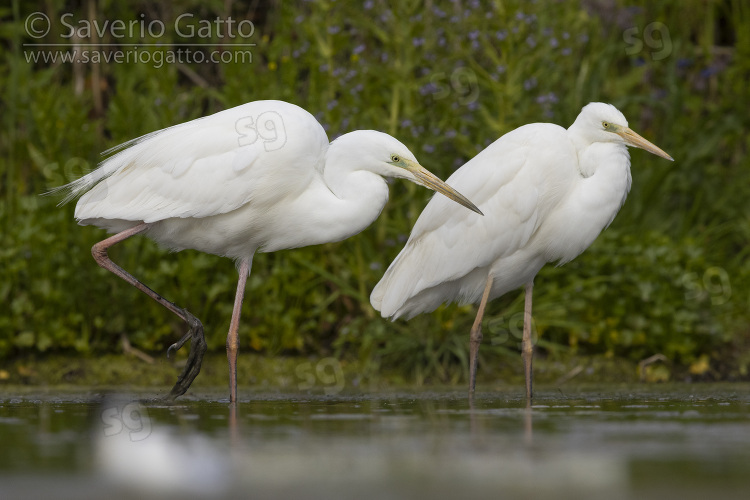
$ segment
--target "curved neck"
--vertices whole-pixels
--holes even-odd
[[[328,156],[323,172],[323,182],[330,191],[331,197],[321,204],[319,209],[324,212],[325,219],[340,229],[337,233],[337,239],[328,241],[337,241],[361,232],[375,220],[381,212],[388,199],[388,187],[383,177],[375,173],[359,168],[356,160],[340,161],[334,156]]]
[[[598,235],[610,224],[625,201],[631,185],[630,161],[626,146],[613,143],[595,143],[578,151],[580,175],[575,181],[575,185],[561,204],[556,207],[545,222],[547,239],[542,241],[545,258],[548,262],[554,261],[563,264],[573,259],[590,246]]]
[[[350,166],[358,162],[345,163],[332,161],[329,155],[319,171],[320,175],[314,176],[307,188],[297,197],[287,203],[279,204],[270,219],[283,222],[286,230],[281,234],[272,230],[268,236],[260,235],[260,239],[265,241],[261,246],[261,251],[265,252],[340,241],[361,232],[375,220],[382,210],[388,198],[388,188],[384,179],[377,174]]]

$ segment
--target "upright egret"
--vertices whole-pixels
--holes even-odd
[[[347,133],[330,144],[322,126],[306,110],[290,103],[268,100],[249,103],[145,135],[108,151],[113,154],[91,173],[59,189],[69,192],[65,202],[81,194],[74,213],[80,224],[98,226],[116,234],[94,245],[91,251],[98,264],[141,290],[188,323],[189,332],[169,348],[175,351],[192,339],[188,362],[169,395],[173,398],[184,393],[197,375],[206,348],[202,324],[195,316],[160,296],[109,259],[106,249],[140,232],[171,250],[193,249],[235,259],[240,274],[227,341],[231,402],[237,398],[236,362],[239,345],[238,330],[242,299],[254,254],[342,240],[362,231],[377,218],[388,198],[388,188],[383,176],[402,178],[430,188],[467,207],[479,211],[471,202],[418,164],[413,154],[395,138],[381,132],[363,130]]]
[[[610,104],[591,103],[584,107],[574,123],[567,130],[554,124],[538,123],[523,126],[502,136],[455,172],[447,182],[475,202],[486,216],[482,217],[463,211],[455,211],[440,197],[433,198],[419,217],[405,247],[392,263],[371,294],[371,303],[384,317],[409,319],[419,313],[432,311],[445,302],[480,303],[470,335],[470,393],[475,390],[478,350],[482,339],[481,322],[487,302],[525,284],[525,307],[522,352],[525,369],[527,399],[532,395],[532,375],[531,312],[533,279],[545,263],[557,261],[559,266],[580,255],[611,222],[623,204],[631,186],[630,157],[626,146],[637,147],[669,160],[669,155],[630,129],[624,115]]]

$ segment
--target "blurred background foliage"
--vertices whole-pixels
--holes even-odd
[[[500,135],[528,122],[548,121],[568,126],[588,101],[612,102],[629,118],[631,127],[673,155],[673,165],[639,150],[632,151],[633,190],[613,224],[582,256],[562,267],[546,266],[536,280],[534,317],[540,357],[595,353],[637,361],[661,353],[688,377],[734,379],[748,376],[750,337],[750,230],[748,149],[750,120],[750,8],[745,1],[503,1],[227,2],[207,0],[168,3],[52,0],[16,2],[0,7],[0,79],[3,128],[0,132],[0,217],[3,235],[0,253],[0,360],[43,351],[79,356],[118,351],[123,332],[138,349],[161,353],[185,331],[180,321],[140,293],[96,266],[88,249],[105,235],[100,229],[75,225],[72,203],[58,208],[58,199],[39,195],[96,167],[101,151],[143,134],[253,100],[280,99],[296,103],[317,116],[332,138],[354,129],[380,129],[407,143],[420,162],[444,178]],[[409,380],[457,381],[465,379],[469,328],[474,318],[474,307],[451,305],[407,322],[386,322],[369,306],[369,293],[402,246],[431,193],[405,182],[391,183],[391,199],[380,218],[364,232],[341,243],[255,256],[240,328],[242,350],[278,355],[329,355],[361,361],[370,369],[397,369]],[[170,254],[144,238],[134,238],[110,251],[114,260],[172,301],[189,309],[204,321],[210,350],[223,351],[237,278],[232,261],[191,251]],[[247,50],[244,61],[153,63],[164,47],[135,48],[153,62],[73,64],[39,58],[52,50],[23,44],[59,43],[67,28],[59,21],[65,13],[69,24],[159,20],[167,28],[162,36],[92,36],[81,43],[254,43],[253,47],[191,47],[206,59],[213,49],[227,55]],[[483,364],[517,362],[523,293],[519,290],[492,303],[486,316]],[[252,36],[230,38],[216,26],[202,36],[182,37],[202,20],[231,19],[253,21]],[[29,14],[44,12],[52,22],[50,32],[38,39],[29,35]],[[104,52],[134,50],[131,46],[109,47]]]

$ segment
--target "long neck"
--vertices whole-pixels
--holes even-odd
[[[594,143],[579,151],[579,164],[583,178],[581,183],[579,194],[583,207],[591,210],[606,220],[605,228],[612,220],[624,203],[631,187],[632,179],[630,168],[630,158],[627,148],[624,144],[612,143]]]
[[[328,208],[321,207],[325,212],[325,218],[340,229],[339,237],[335,241],[343,239],[358,233],[370,225],[380,214],[388,199],[388,187],[383,177],[370,171],[358,168],[358,159],[337,160],[336,156],[328,157],[323,174],[323,180],[333,196],[327,202]]]
[[[631,186],[630,161],[626,146],[612,143],[595,143],[578,151],[580,174],[570,192],[544,223],[544,232],[547,236],[544,247],[546,261],[558,261],[562,264],[571,260],[582,253],[612,221],[623,204]]]
[[[271,218],[284,226],[285,230],[280,232],[271,227],[267,237],[260,237],[265,241],[260,251],[271,251],[339,241],[361,232],[375,220],[382,210],[388,198],[388,188],[384,179],[377,174],[357,167],[363,161],[350,157],[345,161],[329,154],[308,186],[301,194],[286,203],[278,204],[276,210]]]

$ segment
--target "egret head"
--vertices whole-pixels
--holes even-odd
[[[628,146],[640,148],[663,158],[673,161],[671,156],[629,128],[627,120],[621,112],[611,104],[599,103],[594,102],[585,106],[571,127],[589,143],[600,142],[606,142],[619,143]]]
[[[341,153],[347,154],[351,158],[356,158],[360,167],[385,177],[403,178],[437,192],[481,215],[483,213],[470,201],[419,164],[415,157],[408,148],[399,141],[391,136],[381,132],[369,130],[362,130],[345,134],[334,141],[332,145]]]

